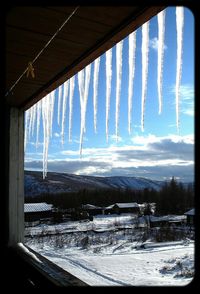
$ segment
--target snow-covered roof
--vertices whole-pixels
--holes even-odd
[[[52,206],[53,206],[52,204],[48,204],[44,202],[40,203],[25,203],[24,206],[24,212],[39,212],[52,210]]]
[[[97,206],[90,204],[89,204],[82,205],[82,208],[85,209],[102,209],[102,207]]]
[[[194,208],[184,213],[186,215],[195,215],[195,209]]]
[[[132,203],[115,203],[115,205],[116,205],[120,208],[137,208],[135,207],[139,208],[139,207],[138,203],[134,203],[136,202]]]
[[[184,215],[166,215],[158,217],[154,216],[151,215],[150,218],[151,222],[155,222],[166,221],[173,222],[171,221],[175,222],[182,221],[186,219],[186,216]]]
[[[117,205],[119,208],[134,208],[132,207],[136,208],[135,207],[139,208],[139,204],[138,204],[134,202],[135,203],[116,203],[108,206],[104,209],[112,209],[113,207]]]
[[[115,206],[114,205],[115,204],[110,205],[104,208],[107,209],[111,209]]]

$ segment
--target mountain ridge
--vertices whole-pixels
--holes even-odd
[[[146,188],[160,190],[167,181],[158,181],[145,178],[141,177],[119,176],[115,176],[103,177],[95,176],[79,175],[64,173],[48,172],[47,178],[43,179],[42,172],[36,171],[31,171],[25,170],[24,181],[25,197],[33,196],[50,193],[53,194],[65,192],[76,192],[83,189],[87,189],[91,190],[98,189],[125,189],[142,190]]]

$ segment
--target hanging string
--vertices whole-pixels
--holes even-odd
[[[37,55],[33,60],[32,62],[29,62],[27,67],[21,75],[17,80],[7,92],[5,95],[6,97],[10,93],[19,82],[23,76],[27,73],[27,77],[28,77],[30,72],[33,79],[35,77],[33,65],[35,62],[43,52],[49,45],[61,30],[65,25],[71,18],[78,9],[79,7],[78,5],[73,11],[63,23],[55,33],[46,44]]]

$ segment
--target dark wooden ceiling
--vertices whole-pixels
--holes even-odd
[[[7,15],[6,23],[6,98],[8,103],[12,106],[20,107],[26,109],[36,102],[94,60],[148,20],[165,8],[162,6],[154,6],[150,7],[142,6],[117,6],[109,7],[109,6],[79,7],[74,14],[36,61],[33,65],[36,78],[23,76],[12,90],[13,91],[9,91],[27,67],[29,62],[33,60],[76,7],[68,6],[66,7],[15,7],[11,9]]]

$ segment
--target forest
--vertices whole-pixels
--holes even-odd
[[[91,204],[99,206],[107,206],[119,202],[137,202],[138,204],[147,203],[155,203],[156,207],[155,215],[176,214],[183,214],[188,210],[194,207],[195,201],[194,184],[188,184],[187,186],[180,182],[177,182],[175,178],[173,177],[170,182],[166,182],[159,191],[152,189],[145,188],[144,190],[120,189],[105,189],[91,190],[83,189],[77,192],[69,192],[53,194],[47,193],[39,195],[32,197],[25,197],[25,203],[47,202],[52,204],[56,207],[63,209],[79,207],[83,204]]]

